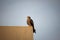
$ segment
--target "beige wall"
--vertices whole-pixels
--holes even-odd
[[[0,26],[0,40],[33,40],[33,34],[32,27],[22,26],[24,27],[20,26]]]

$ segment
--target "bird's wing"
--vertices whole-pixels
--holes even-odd
[[[31,18],[31,22],[30,22],[33,27],[34,27],[34,23],[32,19]]]

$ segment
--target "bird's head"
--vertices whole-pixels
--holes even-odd
[[[29,16],[27,16],[27,19],[31,19],[31,17]]]

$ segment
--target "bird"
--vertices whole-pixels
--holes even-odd
[[[33,33],[36,33],[36,31],[34,27],[34,23],[30,16],[27,16],[27,25],[32,26],[33,30]]]

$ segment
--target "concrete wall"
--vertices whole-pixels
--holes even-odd
[[[60,28],[60,22],[59,15],[60,17],[59,8],[59,2],[60,4],[59,0],[1,0],[0,2],[1,4],[0,9],[1,7],[0,11],[1,9],[0,16],[0,26],[26,26],[27,25],[26,22],[26,16],[31,16],[34,21],[36,32],[36,34],[34,36],[34,40],[59,40],[59,35],[60,33],[59,29],[60,30],[59,26]]]

